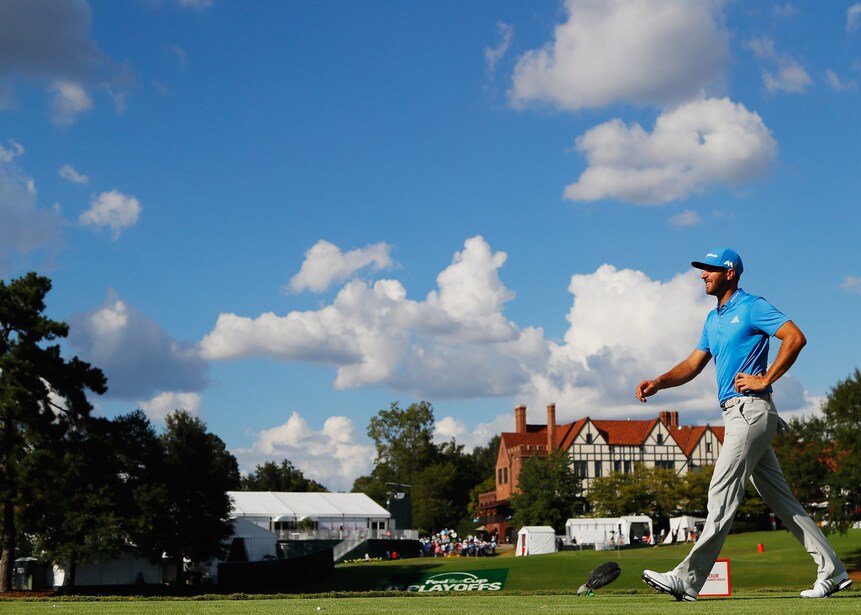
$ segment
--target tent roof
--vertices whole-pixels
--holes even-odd
[[[295,520],[305,517],[319,518],[324,517],[376,518],[387,519],[391,516],[389,512],[363,493],[315,493],[293,492],[253,492],[231,491],[227,493],[232,501],[232,517],[252,516],[257,517],[269,517],[275,521]]]
[[[519,530],[518,534],[533,533],[551,533],[555,534],[554,528],[550,526],[524,526]]]

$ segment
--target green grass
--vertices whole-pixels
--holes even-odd
[[[370,564],[347,564],[336,567],[335,576],[326,583],[306,588],[309,592],[332,591],[366,591],[380,589],[383,581],[391,576],[417,571],[432,573],[454,570],[471,571],[492,568],[509,568],[505,590],[558,592],[573,591],[586,579],[588,572],[604,561],[615,560],[620,564],[623,573],[608,589],[615,591],[643,590],[645,586],[639,578],[642,570],[647,568],[662,571],[671,569],[688,554],[691,544],[679,544],[672,546],[614,551],[569,551],[533,557],[514,557],[510,550],[506,556],[488,558],[418,559]],[[730,559],[732,591],[746,589],[802,589],[812,585],[816,575],[816,567],[809,555],[787,531],[777,531],[730,535],[720,556]],[[846,534],[828,537],[849,569],[861,570],[861,530],[852,530]],[[764,544],[765,553],[759,553],[756,546]]]
[[[100,602],[22,602],[0,604],[0,612],[24,615],[40,613],[71,615],[207,615],[211,614],[250,615],[300,614],[317,615],[389,614],[404,615],[442,614],[451,615],[518,615],[532,612],[538,615],[580,613],[591,615],[617,615],[624,613],[671,615],[675,613],[781,615],[812,614],[846,614],[859,612],[861,595],[857,592],[840,594],[827,600],[805,600],[797,597],[797,593],[753,593],[725,599],[714,598],[693,603],[679,603],[666,596],[639,594],[630,595],[604,594],[588,598],[571,595],[502,595],[472,594],[468,595],[355,598],[308,598],[245,600]]]
[[[657,613],[668,615],[676,612],[777,614],[814,613],[861,613],[861,582],[828,600],[803,600],[797,592],[812,585],[816,568],[808,555],[786,531],[731,535],[720,556],[731,559],[732,598],[704,598],[695,604],[679,603],[646,587],[639,578],[644,567],[664,571],[676,565],[689,551],[690,544],[609,552],[579,551],[521,558],[508,554],[490,558],[415,559],[398,562],[357,563],[337,566],[333,577],[316,585],[301,587],[302,596],[209,596],[194,600],[96,598],[0,601],[0,614],[60,613],[64,615],[103,614],[107,615],[152,614],[174,615],[307,613],[317,615],[347,615],[357,613],[396,613],[400,615],[448,614],[495,615],[535,612],[540,614],[580,612],[596,615],[626,613]],[[504,592],[441,595],[384,593],[378,591],[390,577],[417,572],[473,571],[503,567],[509,570]],[[619,562],[623,572],[617,581],[588,598],[573,594],[591,569],[610,558]],[[861,530],[854,530],[843,536],[829,538],[850,569],[861,570]],[[759,542],[765,545],[765,553],[757,552]]]

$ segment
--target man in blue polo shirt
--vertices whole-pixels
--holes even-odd
[[[641,576],[647,584],[682,601],[695,601],[719,554],[750,479],[765,502],[812,556],[818,567],[817,579],[812,589],[800,592],[803,598],[824,598],[851,585],[846,569],[818,527],[791,493],[770,443],[783,423],[771,398],[771,385],[790,369],[806,342],[804,335],[794,323],[763,298],[748,294],[737,286],[744,267],[739,255],[731,249],[719,248],[710,252],[700,261],[691,262],[692,266],[701,270],[706,293],[717,298],[717,308],[708,314],[699,343],[689,357],[661,376],[639,382],[635,395],[642,402],[662,389],[683,385],[697,376],[713,357],[715,361],[720,404],[723,410],[725,437],[708,492],[708,516],[702,532],[689,554],[674,570],[664,573],[647,570]],[[769,340],[773,336],[782,341],[774,362],[768,367]]]

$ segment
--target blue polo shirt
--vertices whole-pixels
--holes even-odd
[[[754,375],[764,374],[767,369],[769,346],[769,340],[789,319],[766,300],[738,289],[723,307],[719,307],[708,313],[697,348],[712,355],[715,362],[720,404],[732,397],[744,394],[735,392],[734,381],[736,375],[741,372]],[[770,386],[766,392],[772,392]]]

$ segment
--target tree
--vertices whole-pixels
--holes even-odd
[[[177,569],[177,584],[184,583],[183,561],[186,557],[192,562],[203,562],[226,555],[225,541],[234,533],[230,516],[232,506],[227,491],[238,489],[240,482],[237,460],[227,451],[223,440],[207,431],[204,423],[184,410],[177,410],[166,417],[166,429],[161,438],[164,455],[164,479],[167,489],[167,506],[163,513],[162,549],[174,562]]]
[[[479,515],[479,495],[495,491],[496,487],[496,480],[494,476],[490,476],[470,490],[470,501],[468,505],[468,512],[471,518],[477,518]]]
[[[306,492],[329,492],[323,485],[305,477],[301,470],[295,468],[289,460],[285,459],[279,466],[271,460],[257,466],[250,474],[241,478],[241,490],[246,491]]]
[[[829,457],[834,469],[827,477],[829,507],[829,529],[834,528],[842,532],[846,531],[853,521],[861,517],[861,460],[858,453],[861,448],[861,371],[855,369],[854,374],[836,384],[829,393],[822,408],[827,431],[826,438],[829,443]]]
[[[65,570],[65,589],[70,592],[75,587],[77,564],[94,562],[117,556],[124,552],[135,552],[154,561],[161,560],[161,551],[157,548],[155,539],[163,511],[167,505],[166,489],[162,482],[162,451],[160,442],[145,415],[139,410],[111,421],[101,418],[90,418],[85,429],[69,430],[53,448],[33,451],[24,467],[27,479],[24,489],[27,505],[21,512],[23,525],[34,538],[36,550],[53,561],[62,562]]]
[[[31,451],[22,467],[22,475],[28,479],[22,489],[28,505],[21,510],[21,523],[35,538],[35,547],[51,561],[62,562],[65,572],[65,587],[68,592],[74,587],[78,563],[94,562],[104,557],[115,557],[127,543],[118,519],[117,470],[108,438],[107,419],[91,419],[85,428],[68,430],[56,440],[54,446]]]
[[[488,477],[495,477],[495,472],[501,438],[499,434],[493,435],[485,446],[476,446],[470,455],[472,464],[481,480],[485,480]]]
[[[658,517],[665,517],[677,511],[680,489],[680,482],[672,470],[650,467],[637,463],[631,473],[612,472],[605,477],[597,478],[592,481],[588,498],[594,512],[599,515],[610,516],[648,514]]]
[[[22,465],[30,455],[56,446],[70,430],[81,429],[92,409],[86,391],[102,394],[108,390],[103,372],[76,358],[67,361],[62,358],[59,345],[49,343],[68,335],[68,325],[44,317],[45,298],[51,287],[50,279],[30,273],[7,284],[0,280],[0,499],[2,503],[2,554],[0,558],[0,591],[10,591],[16,548],[16,529],[15,510],[22,502]]]
[[[377,416],[371,418],[368,427],[368,436],[374,441],[376,453],[376,466],[381,469],[380,478],[394,482],[406,482],[420,471],[438,460],[438,447],[433,443],[434,418],[432,406],[426,401],[411,404],[406,410],[401,409],[396,402],[392,403],[390,409],[380,411]]]
[[[460,500],[466,500],[468,493],[462,493],[462,484],[459,480],[457,465],[450,461],[430,465],[414,477],[412,485],[413,522],[416,527],[435,532],[447,528],[454,528],[463,515],[464,507]]]
[[[364,493],[385,507],[389,493],[393,490],[391,484],[403,484],[414,485],[414,479],[422,471],[440,460],[439,448],[433,441],[434,420],[432,406],[426,401],[411,404],[407,409],[401,409],[397,402],[392,403],[389,409],[382,410],[375,416],[370,419],[367,432],[375,444],[376,456],[373,470],[370,475],[357,478],[354,482],[352,491]],[[412,518],[416,518],[414,509]]]
[[[825,440],[826,428],[824,418],[811,416],[804,419],[794,417],[789,422],[789,429],[774,440],[773,445],[785,477],[795,496],[801,503],[807,505],[827,500],[826,488],[829,471],[828,464],[824,462],[828,457],[827,449],[831,446]]]
[[[714,465],[708,465],[693,471],[688,471],[684,476],[680,487],[678,503],[676,512],[686,514],[705,517],[707,513],[708,492],[714,469]]]
[[[573,516],[582,512],[584,507],[584,502],[580,495],[581,491],[580,480],[573,467],[569,456],[565,451],[557,450],[547,456],[537,455],[530,458],[524,463],[518,478],[518,493],[512,496],[511,505],[514,512],[514,523],[519,526],[536,525],[548,525],[553,527],[557,533],[564,533],[566,521]]]
[[[162,442],[149,420],[141,410],[136,410],[128,414],[117,417],[110,424],[110,441],[117,471],[115,485],[118,521],[127,540],[127,547],[132,546],[138,554],[155,562],[161,560],[163,554],[159,538],[163,531],[165,523],[164,511],[169,505],[167,485],[165,479],[167,473]]]

